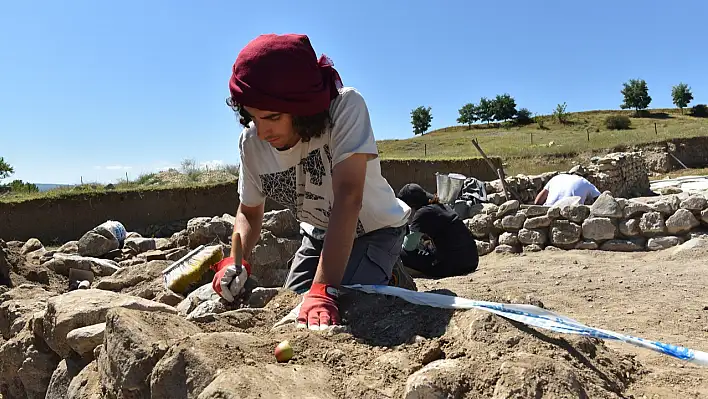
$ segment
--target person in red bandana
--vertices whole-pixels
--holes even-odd
[[[235,217],[234,234],[240,236],[245,260],[234,259],[235,254],[219,263],[213,286],[225,299],[232,300],[242,292],[245,280],[251,272],[247,259],[259,238],[266,198],[270,198],[293,212],[300,223],[302,243],[293,260],[285,286],[298,293],[304,293],[297,317],[298,326],[318,330],[340,322],[337,300],[339,286],[351,284],[389,284],[401,250],[410,208],[400,200],[382,175],[375,138],[365,100],[355,88],[345,87],[331,61],[325,56],[317,57],[307,36],[296,34],[265,34],[253,39],[238,54],[229,83],[230,95],[226,103],[236,111],[244,128],[239,139],[240,161],[239,186],[240,203]]]

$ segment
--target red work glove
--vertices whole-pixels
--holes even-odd
[[[242,265],[236,265],[233,257],[228,257],[223,259],[211,267],[216,273],[212,281],[212,287],[215,292],[228,302],[232,302],[243,293],[245,284],[248,278],[251,274],[251,267],[246,260],[242,260]]]
[[[297,319],[297,328],[303,328],[307,327],[312,330],[325,330],[331,325],[335,325],[340,323],[338,307],[336,301],[339,293],[336,287],[329,285],[318,283],[313,283],[310,290],[304,296]]]

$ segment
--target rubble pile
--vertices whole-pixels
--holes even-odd
[[[0,329],[0,396],[4,399],[47,398],[119,398],[338,397],[485,397],[500,398],[534,396],[620,398],[632,382],[646,373],[635,359],[606,347],[602,341],[576,337],[549,336],[524,330],[497,316],[475,310],[456,311],[416,306],[398,299],[347,291],[340,297],[340,312],[347,327],[321,332],[296,329],[293,324],[278,324],[300,301],[300,296],[281,288],[287,263],[299,244],[297,224],[289,211],[268,212],[253,259],[256,278],[249,281],[246,296],[237,303],[226,303],[212,289],[209,281],[185,292],[172,292],[164,287],[161,271],[189,250],[203,244],[221,245],[227,254],[233,217],[229,215],[191,219],[184,230],[168,238],[148,238],[129,231],[117,248],[110,236],[90,234],[56,248],[46,247],[38,241],[0,243]],[[273,354],[274,347],[288,339],[296,354],[288,363],[278,363]],[[519,212],[509,204],[495,210],[512,217]],[[519,221],[506,219],[505,226]],[[87,279],[75,285],[75,278]]]

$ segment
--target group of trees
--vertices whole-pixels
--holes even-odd
[[[475,122],[480,121],[489,123],[493,121],[512,121],[519,126],[533,122],[532,113],[527,108],[516,109],[517,105],[513,97],[506,93],[491,99],[483,96],[478,103],[467,103],[460,108],[457,123],[468,125],[470,129]],[[624,102],[620,105],[620,109],[634,109],[636,114],[648,108],[653,98],[649,95],[647,82],[642,79],[631,79],[624,84],[621,92],[624,97]],[[431,107],[421,106],[411,111],[411,121],[415,135],[423,134],[431,127],[432,116]],[[682,112],[694,98],[690,87],[684,83],[680,83],[672,87],[672,101]],[[561,123],[567,123],[566,103],[557,105],[552,116]],[[700,104],[692,108],[692,115],[697,116],[707,116],[708,112],[705,105]]]
[[[480,121],[485,122],[488,124],[493,121],[514,121],[519,124],[524,124],[532,122],[531,112],[525,108],[518,109],[514,98],[510,95],[506,93],[491,99],[483,96],[478,103],[468,103],[462,106],[459,110],[459,115],[457,122],[461,124],[466,124],[470,128],[475,122]],[[411,121],[415,135],[424,134],[430,127],[433,117],[430,107],[419,106],[419,107],[411,111]]]
[[[5,192],[38,192],[39,190],[35,184],[23,182],[22,180],[14,180],[7,184],[0,184],[0,193]],[[14,168],[5,161],[3,157],[0,157],[0,181],[7,178],[14,173]]]

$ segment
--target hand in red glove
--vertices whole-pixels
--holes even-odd
[[[300,306],[300,311],[297,318],[298,328],[308,328],[312,330],[325,330],[331,325],[335,325],[340,323],[338,307],[336,301],[339,293],[336,287],[329,285],[318,283],[313,283],[310,290],[304,296],[303,301]]]
[[[242,260],[242,265],[236,265],[233,257],[228,257],[223,259],[211,267],[216,273],[212,281],[212,287],[215,292],[228,302],[232,302],[243,293],[245,284],[248,278],[251,274],[251,266],[244,260]]]

